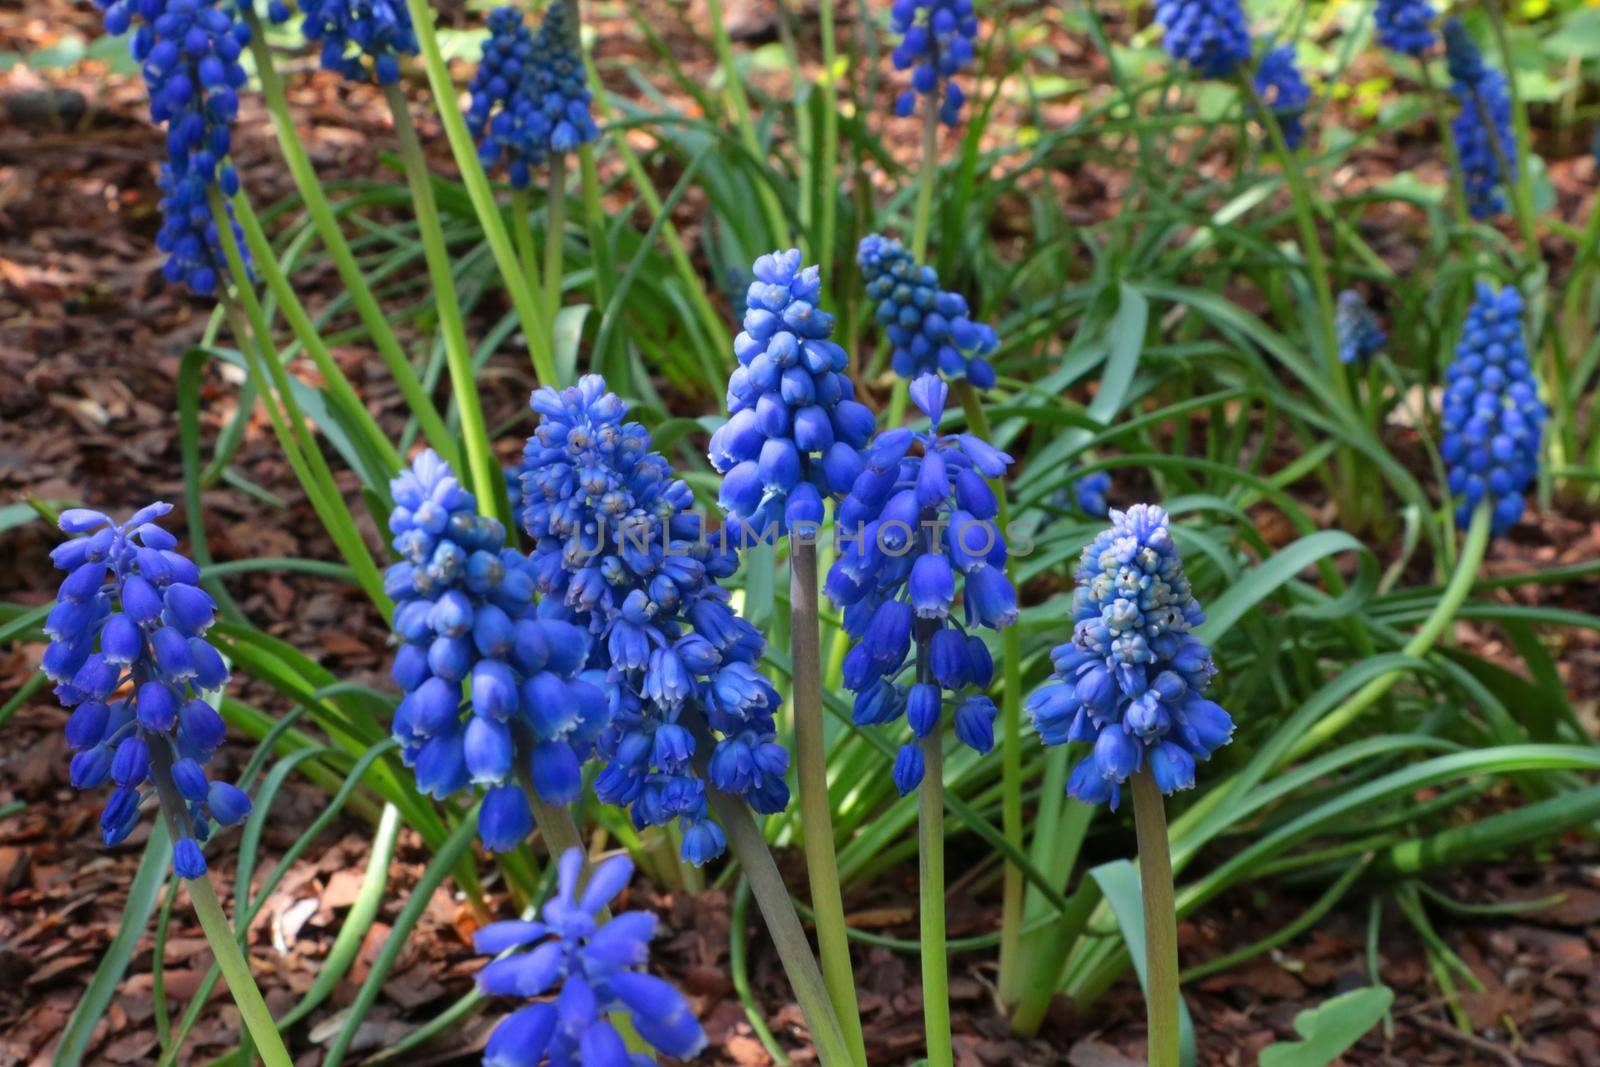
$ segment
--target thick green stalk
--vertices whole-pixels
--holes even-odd
[[[805,844],[804,850],[814,912],[821,966],[830,999],[857,1067],[866,1067],[866,1056],[843,908],[828,787],[821,680],[817,556],[814,533],[790,532],[792,676],[798,789]]]
[[[292,1067],[293,1063],[252,975],[238,942],[207,875],[184,881],[203,931],[247,1030],[257,1046],[263,1063],[270,1067]],[[164,743],[151,747],[152,778],[159,795],[162,812],[175,843],[193,834],[188,830],[187,807],[171,776],[172,754]]]
[[[232,199],[233,208],[257,269],[266,282],[297,339],[325,378],[334,407],[345,412],[347,418],[360,429],[373,453],[385,462],[391,475],[403,465],[402,458],[368,411],[349,381],[335,361],[278,263],[276,255],[247,197],[241,190]]]
[[[259,17],[248,4],[239,8],[251,32],[251,46],[265,103],[271,116],[284,159],[307,210],[357,312],[430,445],[442,455],[453,456],[456,452],[456,443],[400,345],[389,322],[372,293],[339,226],[338,221],[295,130],[283,85],[274,67]]]
[[[920,264],[925,257],[931,224],[934,185],[938,167],[938,110],[930,97],[923,101],[924,118],[918,188],[914,211],[910,251],[914,260]]]
[[[607,234],[606,219],[593,145],[587,142],[579,147],[580,172],[585,214],[585,223],[593,272],[594,306],[601,310],[606,306],[610,293],[615,288],[614,269]]]
[[[1490,538],[1491,505],[1486,498],[1475,510],[1453,573],[1432,612],[1402,649],[1401,654],[1412,659],[1421,658],[1429,652],[1451,623],[1472,587]],[[1335,735],[1390,689],[1404,674],[1396,669],[1374,678],[1342,704],[1312,726],[1285,755],[1283,763],[1292,762]]]
[[[559,386],[554,366],[548,324],[544,320],[537,297],[521,269],[496,200],[459,107],[455,104],[458,94],[439,45],[434,23],[435,15],[427,0],[406,0],[434,100],[439,102],[438,112],[453,155],[508,294],[519,319],[539,383]]]
[[[566,159],[564,153],[554,153],[549,162],[549,176],[544,278],[546,314],[552,327],[561,304],[564,278],[563,265],[566,213]]]
[[[920,741],[925,765],[919,799],[918,850],[921,969],[923,984],[923,1009],[929,1067],[954,1067],[948,985],[948,955],[946,943],[944,838],[944,805],[942,732],[935,729]]]
[[[494,455],[476,384],[472,356],[457,295],[449,250],[445,241],[427,163],[410,116],[408,104],[398,83],[384,85],[385,99],[389,105],[414,206],[419,236],[422,242],[454,396],[460,421],[470,475],[482,513],[505,521],[506,516],[498,515],[497,499],[503,495],[503,475]]]
[[[1179,1024],[1180,1008],[1177,933],[1172,870],[1163,797],[1148,767],[1136,772],[1131,781],[1145,926],[1147,1015],[1149,1036],[1148,1067],[1179,1067]]]
[[[511,228],[516,249],[524,274],[530,286],[536,291],[542,291],[538,252],[534,241],[530,222],[531,208],[530,198],[527,189],[513,189],[511,193]]]

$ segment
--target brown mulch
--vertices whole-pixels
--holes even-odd
[[[160,137],[147,126],[140,83],[88,61],[64,72],[11,68],[0,82],[0,505],[25,496],[126,509],[151,498],[182,500],[175,383],[181,352],[202,339],[212,308],[164,284],[154,243]],[[1537,861],[1489,865],[1435,882],[1447,894],[1472,904],[1562,896],[1555,908],[1489,920],[1431,910],[1438,929],[1484,987],[1461,998],[1470,1033],[1458,1027],[1429,970],[1420,940],[1389,903],[1381,916],[1379,974],[1397,993],[1391,1026],[1372,1031],[1342,1062],[1352,1065],[1489,1064],[1600,1065],[1600,849],[1574,838]],[[5,723],[0,758],[0,810],[21,801],[22,811],[0,819],[0,1064],[43,1064],[116,929],[146,830],[115,850],[99,846],[97,796],[68,787],[61,712],[41,696]],[[1252,1063],[1263,1044],[1292,1038],[1295,1014],[1369,980],[1367,897],[1355,894],[1307,934],[1258,959],[1187,987],[1206,1067]],[[995,1008],[992,953],[957,956],[951,982],[959,1065],[1122,1067],[1143,1061],[1143,1009],[1137,986],[1125,979],[1081,1015],[1058,1001],[1038,1041],[1013,1039]],[[371,832],[357,818],[340,819],[292,868],[252,925],[251,959],[271,1008],[285,1012],[310,986],[360,883]],[[624,903],[663,916],[656,966],[686,990],[713,1041],[703,1063],[755,1066],[769,1062],[728,977],[730,904],[724,892],[661,893],[639,880]],[[385,685],[386,636],[360,596],[332,583],[255,574],[230,586],[252,620],[350,680]],[[287,503],[279,510],[231,483],[207,488],[207,528],[218,560],[274,555],[335,558],[259,415],[250,421],[234,469]],[[468,940],[479,919],[450,888],[436,892],[353,1049],[374,1052],[426,1022],[467,990],[478,963]],[[345,178],[388,176],[380,159],[392,139],[378,96],[309,70],[301,61],[291,91],[298,121],[320,174]],[[909,1064],[921,1055],[920,979],[915,957],[863,946],[855,957],[873,1064]],[[1240,891],[1216,900],[1180,930],[1185,963],[1193,965],[1270,934],[1311,905],[1316,893]],[[291,1038],[302,1065],[315,1065],[423,869],[427,853],[409,832],[402,834],[385,901],[350,976]],[[85,1062],[117,1065],[155,1062],[159,1035],[152,981],[154,938],[146,932]],[[1600,521],[1545,513],[1497,543],[1488,570],[1499,575],[1584,560],[1600,555]],[[30,52],[97,35],[99,16],[87,2],[0,6],[0,53]],[[799,1063],[810,1062],[799,1014],[759,924],[751,922],[752,983],[761,1015]],[[38,524],[4,534],[0,599],[41,604],[53,582],[47,532]],[[236,160],[260,205],[290,192],[264,113],[248,95],[236,134]],[[164,982],[174,1015],[199,991],[210,956],[181,896],[164,945]],[[914,871],[899,871],[847,903],[856,923],[875,933],[914,940]],[[1592,633],[1560,632],[1550,650],[1584,720],[1600,719],[1600,644]],[[1090,223],[1112,215],[1126,176],[1094,162],[1071,174],[1051,174],[1071,219]],[[334,353],[387,430],[399,431],[404,405],[371,352],[351,348]],[[326,798],[295,778],[267,826],[262,863],[269,868]],[[186,1061],[199,1063],[234,1046],[238,1015],[219,985],[189,1040]],[[485,393],[491,424],[520,412],[531,382],[524,360],[496,360]],[[235,414],[240,381],[213,363],[206,371],[201,437],[210,443]],[[951,937],[980,935],[996,928],[993,885],[978,883],[951,901]],[[625,17],[603,14],[602,54],[661,80]],[[1428,153],[1416,142],[1364,149],[1356,184],[1414,167]],[[470,1062],[494,1015],[481,1014],[415,1063]],[[1553,162],[1552,175],[1569,216],[1593,184],[1593,164],[1581,155]],[[1103,80],[1103,61],[1057,26],[1039,47],[1054,49],[1062,68]],[[1516,600],[1600,611],[1591,585],[1515,590]],[[760,4],[729,5],[734,38],[759,46],[777,33]],[[0,703],[32,674],[38,648],[0,649]],[[693,70],[708,59],[673,11],[661,19],[662,34]],[[1461,624],[1457,638],[1490,656],[1503,651],[1492,628]],[[276,715],[288,709],[262,686],[242,683],[237,695]],[[1401,226],[1373,234],[1398,265],[1409,252]],[[1082,104],[1071,97],[1045,104],[1047,120],[1071,121]],[[690,196],[677,216],[692,243],[700,215]],[[232,885],[234,868],[225,846],[214,861],[218,885]],[[915,131],[893,125],[891,147],[914,152]],[[330,291],[332,275],[297,277],[309,295]],[[447,160],[437,130],[423,124],[430,150]],[[804,884],[797,856],[785,856],[793,886]],[[239,770],[239,751],[224,751],[225,771]],[[510,905],[489,887],[502,916]]]

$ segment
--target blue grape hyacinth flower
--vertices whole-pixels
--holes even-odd
[[[543,615],[571,620],[594,637],[588,665],[607,693],[612,723],[596,741],[604,765],[594,785],[601,800],[627,808],[637,828],[680,821],[683,858],[699,865],[723,853],[724,833],[709,815],[706,785],[743,799],[756,812],[771,814],[788,806],[788,751],[776,740],[777,689],[756,669],[766,643],[757,629],[734,613],[720,581],[736,571],[742,530],[734,516],[721,531],[708,531],[696,513],[692,491],[651,448],[650,433],[627,418],[628,408],[596,374],[566,389],[541,388],[530,402],[540,421],[527,443],[522,468],[524,529],[534,541],[532,559]],[[707,732],[715,739],[709,754],[700,749]],[[705,759],[703,778],[696,757]]]
[[[238,193],[239,179],[230,159],[231,127],[239,108],[238,90],[248,82],[240,57],[251,36],[247,25],[236,19],[233,8],[214,0],[113,0],[101,4],[107,33],[118,36],[135,27],[131,49],[149,93],[151,119],[167,128],[168,158],[159,171],[162,223],[156,246],[168,256],[162,271],[167,281],[210,296],[229,269],[210,204],[211,189],[218,188],[226,198]],[[248,267],[248,252],[228,210],[241,255]]]
[[[558,893],[541,907],[539,920],[506,921],[488,925],[475,934],[475,947],[482,954],[508,954],[487,964],[477,976],[478,987],[487,995],[542,999],[506,1017],[492,1032],[483,1056],[484,1067],[638,1067],[655,1062],[645,1053],[631,1054],[607,1015],[624,1013],[638,1035],[655,1050],[681,1060],[699,1055],[708,1041],[686,998],[671,984],[648,973],[649,945],[657,924],[656,915],[643,911],[622,912],[603,922],[598,915],[628,886],[634,864],[624,855],[599,863],[586,886],[578,889],[583,855],[573,847],[558,862]]]
[[[824,502],[846,493],[862,468],[860,453],[876,427],[872,411],[856,400],[845,350],[831,339],[834,317],[820,308],[820,274],[818,266],[803,267],[800,251],[795,249],[761,256],[754,265],[741,332],[733,343],[738,365],[729,377],[726,399],[730,417],[710,438],[709,460],[723,477],[720,505],[754,535],[768,540],[787,532],[792,522],[820,528]]]
[[[1383,46],[1399,53],[1420,57],[1432,47],[1436,37],[1431,25],[1436,12],[1427,0],[1377,0],[1375,19],[1379,41]]]
[[[831,600],[843,609],[843,626],[856,643],[844,659],[844,682],[856,695],[853,718],[860,725],[889,723],[904,715],[918,739],[939,729],[946,693],[951,694],[957,738],[980,753],[992,749],[995,706],[983,693],[992,678],[993,662],[977,628],[1001,629],[1017,621],[1017,596],[1004,571],[1006,548],[1003,532],[997,528],[998,502],[986,479],[1001,478],[1011,458],[973,434],[942,435],[939,428],[948,394],[948,384],[928,374],[911,383],[910,397],[932,424],[928,433],[901,427],[880,433],[868,453],[866,466],[837,512],[841,549],[824,585]],[[893,777],[902,795],[916,788],[923,775],[922,751],[907,743],[898,756]],[[910,680],[901,678],[915,649],[915,663]]]
[[[987,358],[999,344],[992,327],[972,321],[968,303],[960,294],[940,289],[938,274],[932,266],[918,265],[900,241],[875,234],[863,238],[858,247],[857,260],[869,299],[874,302],[876,319],[893,345],[892,365],[897,374],[908,379],[935,373],[951,378],[967,378],[976,389],[989,389],[995,384],[995,373]]]
[[[303,19],[302,32],[308,41],[321,42],[320,62],[322,69],[337,73],[348,80],[386,85],[399,81],[401,58],[418,54],[419,45],[405,0],[302,0]]]
[[[214,601],[199,586],[200,570],[176,549],[176,539],[154,521],[171,511],[171,504],[157,502],[139,510],[122,525],[89,509],[69,509],[60,516],[60,529],[73,536],[51,552],[56,568],[68,572],[43,628],[50,640],[42,666],[63,706],[72,709],[65,731],[73,752],[70,775],[74,787],[91,790],[110,780],[116,786],[100,817],[104,843],[120,844],[137,826],[142,802],[156,794],[181,832],[174,846],[174,871],[184,879],[203,877],[207,866],[200,848],[214,825],[236,825],[248,815],[251,803],[243,791],[228,783],[208,780],[205,767],[225,738],[225,724],[203,694],[220,690],[230,676],[224,659],[204,636],[216,616]]]
[[[1085,803],[1118,805],[1121,784],[1147,764],[1163,794],[1193,787],[1197,764],[1230,740],[1234,725],[1226,711],[1203,695],[1215,670],[1209,649],[1191,632],[1205,618],[1186,578],[1163,508],[1141,504],[1111,514],[1112,524],[1084,549],[1076,576],[1072,613],[1074,639],[1051,652],[1056,673],[1027,700],[1028,714],[1045,745],[1084,742],[1093,748],[1071,773],[1067,792]]]
[[[1283,45],[1265,52],[1254,78],[1255,91],[1277,120],[1286,146],[1291,149],[1297,149],[1303,144],[1305,131],[1303,116],[1312,95],[1298,68],[1293,45]]]
[[[1230,77],[1250,60],[1252,48],[1250,34],[1239,0],[1157,0],[1154,20],[1164,28],[1163,47],[1172,58],[1187,65],[1205,78],[1220,79]]]
[[[918,95],[926,96],[937,105],[940,121],[949,126],[957,126],[967,97],[953,78],[972,61],[978,28],[972,0],[894,0],[891,9],[891,29],[902,38],[891,54],[896,70],[912,70],[912,87],[901,93],[895,104],[896,115],[909,118],[915,111]]]
[[[568,621],[538,617],[534,603],[534,569],[525,556],[505,544],[505,530],[496,520],[477,514],[475,496],[461,487],[447,462],[427,450],[390,483],[395,506],[388,522],[399,561],[385,572],[385,589],[395,599],[394,630],[400,641],[391,674],[405,693],[391,727],[421,791],[442,799],[468,787],[486,789],[479,817],[479,836],[490,851],[509,851],[532,830],[532,811],[518,779],[526,778],[542,801],[560,805],[576,799],[581,786],[581,766],[607,721],[606,699],[601,688],[577,676],[588,659],[590,636]]]
[[[1449,494],[1460,501],[1456,514],[1459,527],[1466,529],[1477,506],[1487,500],[1492,509],[1491,533],[1504,535],[1523,514],[1525,491],[1537,475],[1546,410],[1538,395],[1538,386],[1525,346],[1522,318],[1525,302],[1516,288],[1507,286],[1497,292],[1486,283],[1480,283],[1451,366],[1447,370],[1442,405],[1440,454],[1447,468]]]
[[[470,87],[471,101],[466,117],[470,131],[479,143],[479,157],[486,167],[505,166],[510,186],[521,190],[531,185],[533,169],[553,154],[562,154],[599,137],[599,130],[591,115],[591,99],[571,8],[561,0],[549,6],[537,36],[530,33],[519,10],[511,6],[494,9],[488,20],[490,35]]]
[[[1346,365],[1363,364],[1382,350],[1387,342],[1387,334],[1379,325],[1375,315],[1360,294],[1353,290],[1344,290],[1338,294],[1335,319],[1339,359]]]
[[[1469,212],[1474,219],[1489,219],[1505,210],[1503,188],[1516,180],[1518,171],[1517,146],[1512,123],[1512,105],[1506,75],[1483,64],[1482,54],[1459,19],[1450,19],[1445,28],[1447,63],[1459,109],[1451,125],[1457,145]]]
[[[1090,517],[1104,519],[1109,516],[1110,509],[1108,497],[1112,484],[1110,474],[1105,471],[1098,471],[1078,477],[1072,484],[1073,497],[1078,508]]]

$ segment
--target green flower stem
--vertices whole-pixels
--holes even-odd
[[[1472,588],[1490,538],[1491,505],[1486,498],[1475,510],[1454,570],[1433,611],[1401,650],[1402,655],[1414,659],[1425,656],[1444,633]],[[1391,688],[1404,675],[1402,670],[1394,670],[1374,678],[1342,704],[1316,723],[1287,751],[1282,762],[1287,763],[1299,758],[1338,733]]]
[[[278,439],[308,498],[331,537],[355,573],[358,582],[388,623],[394,607],[385,593],[382,575],[352,518],[316,441],[306,435],[306,421],[295,398],[289,376],[272,348],[271,335],[242,256],[220,188],[213,184],[209,190],[209,204],[237,295],[237,302],[226,296],[221,299],[231,318],[249,372],[257,378],[257,388]],[[275,405],[267,381],[269,377],[279,396]]]
[[[285,160],[308,213],[365,328],[431,446],[443,456],[457,456],[457,445],[405,354],[362,273],[297,134],[281,80],[274,67],[259,16],[248,4],[238,8],[251,32],[250,45],[262,91]]]
[[[821,680],[817,552],[814,538],[790,531],[790,586],[793,694],[798,790],[805,841],[805,853],[822,971],[831,1002],[857,1067],[866,1067],[866,1055],[843,908],[828,787]]]
[[[914,260],[920,264],[925,258],[930,230],[934,187],[938,166],[938,135],[939,131],[938,108],[930,96],[923,100],[924,116],[917,196],[915,203],[910,251]]]
[[[1002,830],[1005,838],[1019,856],[1025,851],[1022,816],[1021,675],[1020,631],[1016,625],[1001,630],[1002,698],[1001,702]],[[1021,931],[1023,919],[1024,885],[1022,869],[1008,859],[1004,868],[999,988],[1002,1003],[1014,1003],[1020,994]],[[967,379],[957,380],[952,386],[965,415],[969,432],[987,441],[992,440],[992,430],[975,389]],[[1002,479],[992,479],[989,483],[998,504],[997,520],[1003,535],[1011,522],[1006,487]],[[1015,580],[1015,562],[1008,556],[1006,570],[1008,579]]]
[[[549,161],[549,183],[548,190],[544,280],[546,313],[552,329],[561,304],[564,278],[563,259],[565,236],[567,171],[565,153],[554,153]]]
[[[1177,934],[1173,879],[1163,797],[1147,765],[1131,778],[1145,929],[1146,955],[1146,986],[1149,1067],[1179,1067],[1179,1027],[1180,1005]]]
[[[373,453],[385,463],[391,475],[403,465],[402,458],[368,411],[349,381],[335,361],[278,263],[276,255],[247,197],[242,191],[232,198],[233,208],[257,269],[265,280],[294,334],[326,380],[333,406],[362,433]]]
[[[920,741],[925,763],[924,775],[919,790],[918,852],[921,967],[923,986],[923,1009],[929,1067],[954,1067],[948,986],[948,955],[946,943],[945,901],[944,804],[942,731],[935,729]]]
[[[293,1063],[274,1021],[251,974],[250,968],[207,875],[195,880],[183,879],[206,938],[244,1023],[266,1067],[292,1067]],[[171,775],[172,755],[166,744],[151,745],[151,775],[159,796],[161,809],[174,843],[192,835],[188,827],[187,807]]]
[[[745,94],[743,78],[735,66],[730,39],[726,28],[722,0],[706,0],[713,34],[713,44],[723,78],[723,90],[735,119],[741,141],[754,160],[765,159],[767,154],[762,147],[754,125],[748,100]],[[788,243],[790,230],[775,191],[766,181],[753,180],[757,195],[769,228],[771,241],[781,244]]]
[[[560,385],[554,367],[549,328],[542,314],[537,296],[522,271],[491,186],[478,157],[476,147],[457,103],[458,93],[441,50],[435,27],[435,14],[427,0],[406,0],[433,97],[439,104],[438,111],[449,145],[506,289],[522,327],[534,369],[541,384]]]
[[[586,230],[593,270],[594,306],[598,309],[604,309],[615,286],[614,268],[607,233],[607,225],[593,143],[586,142],[578,148]]]
[[[853,1061],[819,967],[794,908],[793,902],[773,859],[767,843],[747,804],[742,800],[706,784],[705,793],[724,830],[730,849],[743,870],[808,1027],[822,1067],[846,1067]],[[687,706],[682,721],[695,738],[694,763],[704,778],[715,741],[699,709]]]
[[[526,279],[535,292],[542,292],[541,276],[538,255],[530,224],[531,208],[530,197],[526,189],[513,189],[511,193],[511,228],[516,249]]]
[[[382,88],[392,116],[417,219],[418,231],[427,265],[468,462],[468,468],[482,513],[504,521],[508,518],[496,502],[504,496],[503,476],[492,449],[476,383],[472,355],[457,295],[449,250],[444,237],[427,163],[410,116],[408,104],[398,83],[390,83]]]

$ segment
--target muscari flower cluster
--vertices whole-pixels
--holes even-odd
[[[1374,16],[1379,40],[1383,46],[1399,53],[1420,57],[1432,47],[1435,37],[1431,24],[1435,13],[1428,0],[1378,0]]]
[[[952,378],[966,377],[975,388],[986,389],[995,385],[995,372],[986,357],[997,348],[997,337],[990,325],[972,322],[967,301],[958,293],[941,290],[937,273],[932,266],[918,264],[899,240],[873,234],[861,239],[857,258],[868,297],[876,303],[875,315],[893,346],[892,365],[896,372],[909,380],[933,372]]]
[[[978,25],[971,0],[894,0],[891,9],[891,29],[902,37],[891,55],[896,70],[912,70],[912,88],[904,91],[896,100],[895,111],[901,118],[914,114],[919,93],[938,102],[940,120],[948,126],[957,126],[966,98],[964,92],[953,79],[973,58]]]
[[[184,284],[200,295],[211,295],[228,268],[210,204],[210,190],[218,186],[225,197],[238,192],[238,177],[228,158],[231,147],[231,124],[238,112],[238,91],[248,80],[239,58],[250,39],[250,29],[217,0],[115,0],[102,4],[107,32],[118,36],[138,24],[131,46],[150,96],[152,120],[166,126],[169,157],[160,170],[162,224],[156,244],[168,257],[162,272],[171,284]],[[237,225],[233,226],[241,254],[248,260]]]
[[[324,70],[335,72],[352,81],[373,81],[386,86],[400,79],[400,57],[417,55],[419,45],[405,0],[302,0],[303,33],[307,40],[321,42],[320,64]]]
[[[1382,350],[1387,341],[1387,335],[1379,325],[1375,315],[1360,294],[1353,290],[1343,290],[1338,295],[1335,319],[1339,359],[1346,365],[1362,364]]]
[[[203,877],[207,866],[200,848],[214,824],[234,825],[250,811],[249,797],[232,784],[208,781],[204,767],[225,738],[224,722],[201,693],[222,688],[230,676],[224,660],[203,635],[214,620],[215,604],[199,586],[199,568],[177,551],[175,538],[154,522],[172,509],[168,503],[154,503],[119,525],[102,513],[76,508],[61,513],[60,528],[73,537],[51,552],[57,568],[68,572],[43,629],[51,639],[41,666],[64,706],[72,709],[65,732],[73,751],[70,780],[77,789],[96,788],[109,778],[116,786],[101,815],[102,838],[108,846],[122,842],[137,825],[142,800],[161,789],[163,803],[176,797],[184,809],[167,814],[188,831],[175,842],[173,864],[180,877]]]
[[[1205,78],[1228,78],[1250,60],[1251,38],[1239,0],[1157,0],[1154,20],[1164,28],[1163,47],[1172,58],[1188,65]]]
[[[533,169],[552,153],[565,153],[600,136],[590,112],[590,98],[570,7],[564,0],[556,0],[548,9],[537,37],[530,33],[519,10],[513,7],[496,8],[488,17],[490,35],[470,87],[471,103],[466,115],[470,131],[479,144],[479,156],[486,167],[505,166],[511,187],[523,190],[531,183]]]
[[[1293,45],[1284,45],[1265,52],[1254,77],[1255,91],[1276,118],[1287,148],[1298,149],[1304,140],[1303,116],[1311,94],[1296,64]]]
[[[823,521],[824,502],[846,493],[861,470],[860,450],[869,442],[876,424],[871,410],[854,399],[854,385],[845,372],[849,356],[830,338],[835,318],[821,309],[819,267],[801,267],[800,251],[765,254],[755,261],[741,330],[733,345],[739,363],[730,376],[726,397],[730,419],[711,436],[709,462],[724,477],[720,497],[721,507],[757,536],[779,535],[802,523],[814,531]]]
[[[1516,180],[1518,164],[1509,90],[1505,74],[1486,66],[1477,46],[1461,21],[1452,18],[1445,26],[1447,64],[1459,110],[1451,125],[1458,151],[1469,211],[1474,219],[1488,219],[1505,209],[1502,187]]]
[[[1109,473],[1105,471],[1099,471],[1077,478],[1072,485],[1072,492],[1078,508],[1087,515],[1102,519],[1108,517],[1110,508],[1108,498],[1112,483]]]
[[[657,917],[647,911],[622,912],[603,922],[598,915],[628,884],[634,867],[625,855],[598,864],[585,888],[578,890],[583,856],[576,847],[566,852],[558,862],[558,894],[542,906],[539,919],[493,923],[475,933],[475,946],[481,954],[498,954],[528,948],[487,963],[476,980],[486,994],[526,998],[545,997],[559,985],[559,993],[512,1013],[495,1028],[485,1048],[484,1067],[638,1067],[655,1062],[646,1054],[631,1054],[607,1015],[623,1011],[640,1037],[658,1051],[681,1060],[698,1055],[708,1041],[683,994],[666,981],[645,972]]]
[[[918,739],[938,730],[946,691],[959,698],[968,688],[985,689],[992,678],[993,662],[976,628],[1002,629],[1017,620],[1016,594],[1003,570],[1007,548],[996,524],[997,501],[986,480],[1002,476],[1011,458],[973,434],[941,435],[939,428],[949,387],[936,376],[926,375],[911,383],[910,397],[932,423],[928,433],[900,427],[880,433],[866,457],[866,466],[839,509],[837,519],[843,544],[824,586],[831,600],[842,608],[844,628],[858,642],[844,658],[844,684],[855,693],[854,720],[861,725],[889,723],[904,714]],[[982,693],[961,698],[953,713],[957,738],[979,753],[992,749],[995,705]],[[925,771],[922,750],[909,743],[897,755],[893,778],[902,795],[917,787]],[[915,663],[910,682],[900,679],[914,647]],[[954,615],[959,585],[964,620]]]
[[[735,517],[718,533],[709,533],[693,510],[693,494],[652,447],[647,429],[626,419],[627,407],[595,374],[564,390],[541,388],[530,401],[541,420],[527,444],[522,467],[523,527],[536,544],[532,556],[544,612],[558,612],[588,630],[595,639],[588,666],[602,674],[612,721],[596,742],[605,764],[594,784],[600,800],[626,807],[638,828],[680,820],[683,858],[699,865],[723,853],[726,843],[722,829],[709,817],[705,784],[742,798],[757,812],[774,813],[788,806],[788,753],[776,740],[777,690],[755,669],[765,645],[760,632],[730,609],[728,592],[718,583],[737,569],[737,544],[745,536]],[[701,720],[716,738],[703,781],[694,768]]]
[[[395,506],[388,522],[399,559],[385,574],[386,592],[395,599],[394,630],[401,641],[391,672],[405,694],[391,727],[421,791],[442,799],[470,786],[487,788],[479,816],[479,836],[491,852],[513,849],[532,829],[532,812],[518,780],[525,774],[541,800],[560,805],[578,797],[582,766],[607,718],[604,691],[577,676],[588,656],[589,635],[570,622],[536,616],[533,569],[525,555],[505,546],[505,530],[496,520],[477,514],[475,496],[461,487],[448,463],[426,450],[390,483]]]
[[[1144,504],[1111,513],[1112,524],[1085,548],[1077,571],[1072,614],[1075,621],[1072,641],[1053,649],[1053,678],[1029,697],[1027,707],[1034,725],[1046,746],[1082,741],[1092,750],[1071,772],[1068,793],[1086,803],[1118,802],[1121,784],[1146,764],[1163,793],[1193,787],[1197,760],[1205,760],[1232,737],[1233,722],[1224,709],[1202,695],[1215,671],[1209,649],[1190,632],[1204,617],[1183,570],[1164,509]]]
[[[1523,514],[1525,490],[1537,474],[1543,424],[1547,416],[1526,351],[1522,325],[1523,299],[1514,286],[1495,291],[1486,284],[1480,284],[1446,381],[1442,404],[1441,456],[1447,467],[1449,493],[1460,500],[1456,522],[1466,529],[1477,506],[1486,500],[1492,509],[1491,530],[1496,536],[1507,532]]]

